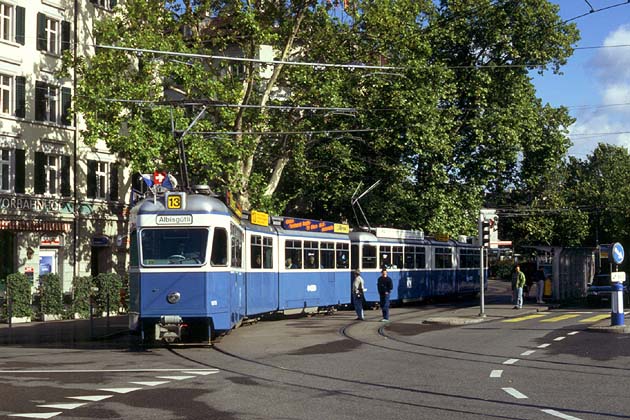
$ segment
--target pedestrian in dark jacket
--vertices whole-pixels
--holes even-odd
[[[393,288],[393,283],[391,279],[388,275],[386,268],[382,268],[381,275],[377,281],[377,287],[380,299],[380,304],[382,311],[383,317],[382,322],[389,322],[390,293]]]

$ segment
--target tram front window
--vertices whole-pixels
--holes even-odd
[[[141,250],[142,265],[147,266],[200,265],[204,265],[206,258],[206,252],[208,236],[208,229],[143,229],[141,232]]]

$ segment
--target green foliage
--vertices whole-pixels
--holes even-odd
[[[8,299],[10,302],[11,312],[11,316],[16,317],[32,317],[33,313],[31,303],[32,296],[30,283],[27,277],[22,273],[14,273],[7,276],[6,283]],[[9,305],[7,301],[7,305],[3,309],[3,316],[8,318]]]
[[[56,274],[47,274],[40,277],[40,289],[39,287],[40,296],[41,310],[42,314],[53,315],[59,315],[63,314],[64,310],[61,278]]]
[[[514,268],[514,263],[509,260],[502,260],[495,262],[497,263],[489,268],[494,273],[495,277],[502,280],[507,281],[511,280],[512,273]]]
[[[93,281],[92,277],[86,276],[81,277],[76,277],[73,279],[72,290],[73,294],[72,301],[72,311],[87,319],[90,315],[90,301],[92,293]]]
[[[115,273],[99,273],[94,279],[94,286],[99,289],[95,292],[95,300],[97,312],[118,312],[121,302],[121,292],[123,285],[121,277]]]

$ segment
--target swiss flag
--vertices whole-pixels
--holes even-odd
[[[154,184],[161,185],[165,178],[166,178],[166,174],[167,173],[163,172],[154,171],[153,176],[153,178]]]

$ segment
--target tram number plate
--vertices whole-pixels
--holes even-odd
[[[182,196],[180,195],[169,195],[167,198],[167,208],[172,209],[181,209],[182,207]]]

